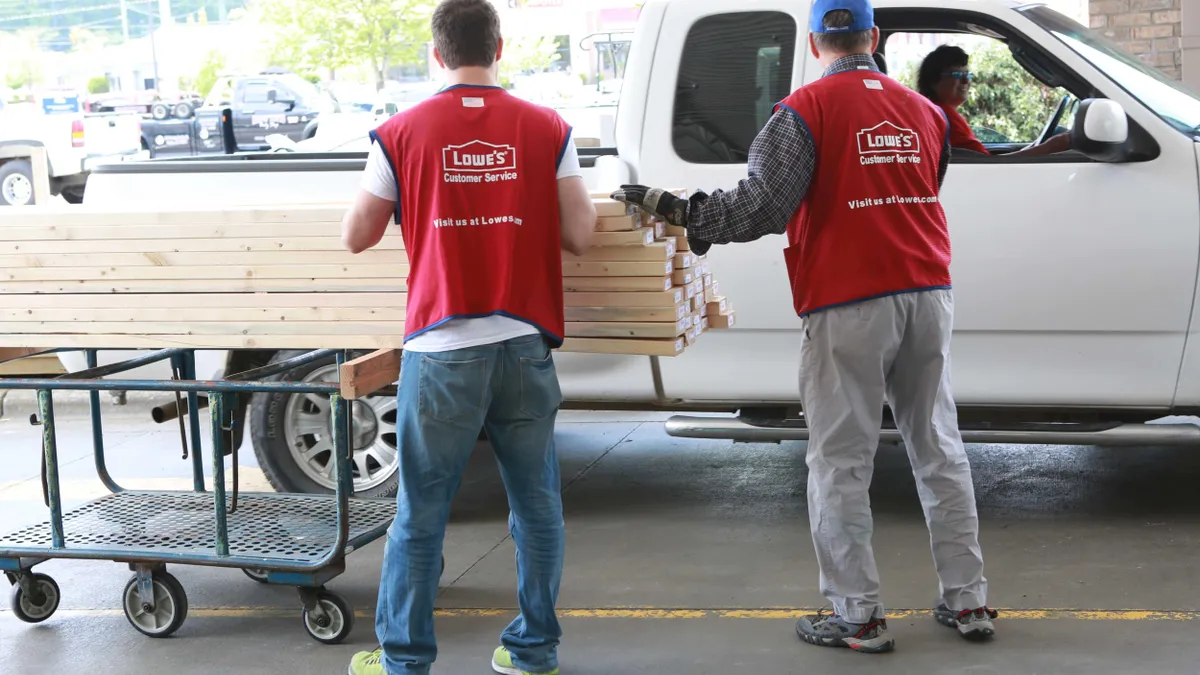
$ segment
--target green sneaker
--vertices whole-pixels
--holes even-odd
[[[512,656],[506,647],[500,646],[494,652],[492,660],[492,667],[495,672],[504,675],[536,675],[522,670],[513,663]],[[558,675],[560,669],[556,668],[546,673],[536,674],[537,675]],[[350,675],[357,675],[357,673],[353,673]]]
[[[372,652],[360,652],[355,654],[348,669],[348,675],[387,675],[381,662],[382,654],[382,648],[379,648]]]

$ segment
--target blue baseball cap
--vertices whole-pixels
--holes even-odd
[[[814,33],[836,33],[866,31],[875,27],[873,8],[869,0],[814,0],[810,20],[810,31]],[[852,21],[850,26],[834,28],[826,28],[823,23],[826,16],[830,11],[843,10],[850,12],[852,16]]]

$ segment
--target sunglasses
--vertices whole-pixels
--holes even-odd
[[[974,78],[973,73],[969,71],[950,71],[943,74],[945,76],[953,79],[964,80],[968,82],[972,81]]]

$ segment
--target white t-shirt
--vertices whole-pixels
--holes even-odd
[[[441,352],[494,343],[526,335],[537,334],[538,330],[528,323],[507,317],[495,315],[481,318],[452,319],[405,342],[404,350],[416,352]],[[377,143],[372,143],[361,185],[363,189],[380,198],[391,201],[397,201],[399,197],[392,167],[385,154]],[[582,175],[577,150],[573,141],[573,135],[569,135],[566,141],[566,149],[558,164],[557,179]]]

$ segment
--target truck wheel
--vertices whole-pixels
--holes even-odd
[[[18,206],[35,204],[36,202],[33,190],[33,178],[32,167],[29,161],[21,159],[8,162],[0,166],[0,205],[13,205]]]
[[[190,103],[186,101],[181,101],[174,106],[173,113],[176,118],[183,119],[187,119],[191,117],[193,113],[193,109]]]
[[[251,433],[258,462],[269,482],[277,491],[314,494],[331,494],[335,491],[333,441],[328,397],[314,394],[258,393],[251,400]],[[352,465],[355,496],[373,498],[395,497],[397,489],[397,467],[396,402],[394,396],[384,395],[351,402],[353,456]],[[336,365],[332,358],[305,365],[273,379],[309,382],[338,382]],[[307,350],[277,352],[271,362],[276,362],[304,354]]]
[[[158,102],[151,105],[151,116],[156,120],[166,120],[171,114],[171,107],[164,103]]]

